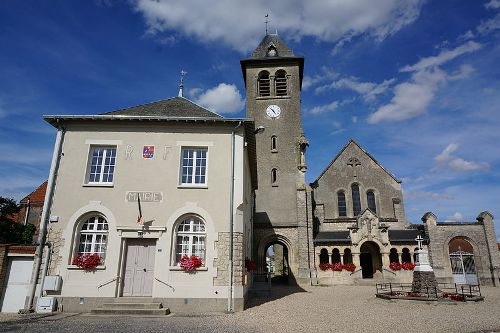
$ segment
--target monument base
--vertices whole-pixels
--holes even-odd
[[[414,271],[413,276],[412,291],[417,292],[433,294],[437,297],[437,293],[439,292],[438,285],[433,271]]]

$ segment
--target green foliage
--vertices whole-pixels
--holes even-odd
[[[16,244],[29,245],[33,243],[33,235],[36,229],[35,225],[29,224],[25,226],[19,223],[10,220],[10,216],[19,212],[20,206],[12,199],[8,198],[0,197],[0,243],[12,243]]]
[[[11,215],[19,212],[20,208],[20,207],[16,202],[14,199],[9,198],[5,198],[0,196],[0,219],[3,219]]]

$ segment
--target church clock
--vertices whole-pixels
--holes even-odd
[[[266,114],[270,117],[272,118],[276,118],[280,116],[281,112],[281,108],[277,105],[269,105],[266,109]]]

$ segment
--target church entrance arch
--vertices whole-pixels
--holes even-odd
[[[258,250],[257,257],[258,271],[254,275],[265,275],[269,272],[273,282],[293,284],[294,279],[293,268],[293,254],[291,245],[287,238],[278,234],[268,234],[267,236],[262,238],[258,243]]]
[[[362,268],[362,276],[364,279],[369,278],[373,278],[375,273],[382,270],[382,259],[379,246],[375,242],[367,241],[361,245],[360,252],[360,264]]]
[[[478,282],[474,257],[474,253],[472,245],[467,240],[462,237],[456,237],[450,241],[448,246],[452,272],[455,284],[477,284]]]

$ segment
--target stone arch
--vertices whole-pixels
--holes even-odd
[[[322,248],[320,252],[319,259],[319,263],[322,264],[327,264],[329,263],[329,259],[328,250],[326,248]]]
[[[410,250],[406,247],[405,246],[402,250],[401,258],[401,262],[404,263],[411,263],[411,255]]]
[[[481,258],[477,256],[477,249],[467,236],[457,236],[450,239],[447,244],[448,250],[448,255],[451,272],[455,283],[460,284],[478,284],[478,274],[480,265],[477,265]]]
[[[398,250],[395,248],[391,248],[390,251],[389,257],[391,264],[392,262],[399,263],[399,259]]]
[[[331,255],[332,257],[332,264],[339,263],[341,263],[341,259],[340,250],[338,248],[334,248]]]
[[[257,251],[257,269],[261,271],[265,271],[264,269],[266,264],[265,262],[266,252],[267,248],[272,244],[278,243],[284,245],[288,250],[288,260],[291,267],[295,261],[295,259],[292,244],[288,238],[282,235],[273,233],[265,236],[261,238],[258,244]]]
[[[353,263],[353,259],[351,250],[349,248],[345,248],[343,254],[343,263],[346,264],[351,264]]]
[[[363,278],[373,278],[376,272],[382,272],[382,263],[381,246],[375,241],[366,241],[361,244],[360,249],[360,262],[362,270],[362,274]]]

